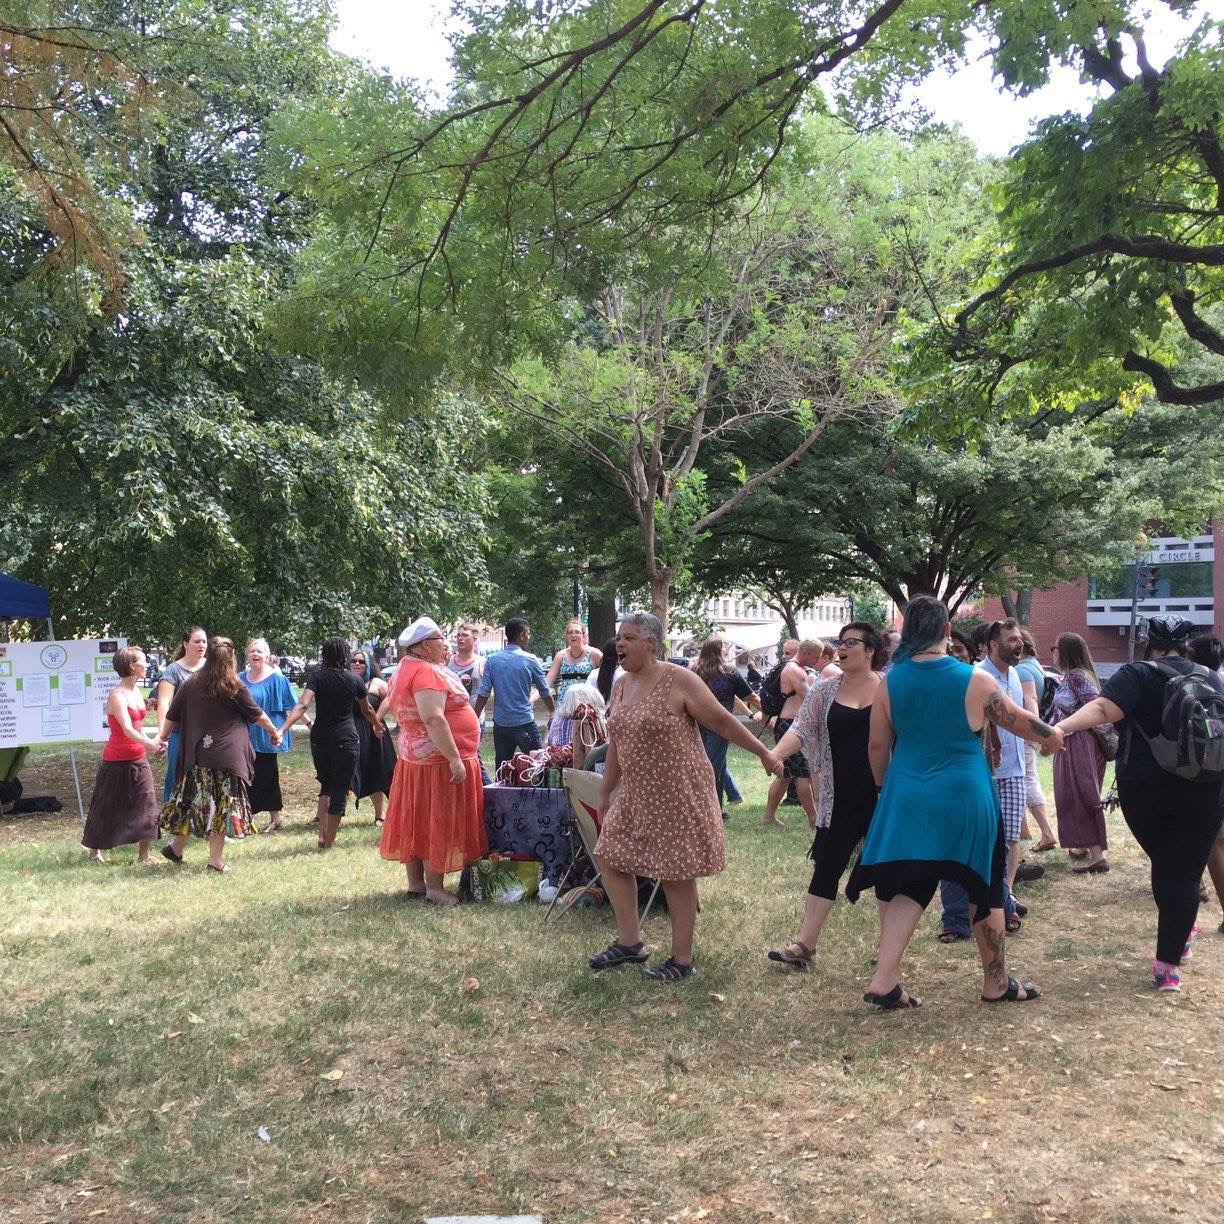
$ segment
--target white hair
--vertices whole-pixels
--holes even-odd
[[[619,624],[631,624],[637,627],[643,637],[653,639],[655,646],[654,655],[658,658],[662,657],[664,642],[664,634],[660,619],[652,613],[643,611],[635,611],[624,614],[620,619]]]
[[[600,713],[605,712],[605,702],[603,696],[595,686],[587,683],[577,683],[569,687],[557,703],[556,714],[561,717],[572,718],[580,705],[587,704],[593,707]]]
[[[266,638],[260,637],[256,637],[249,640],[246,645],[246,649],[248,653],[253,646],[262,646],[263,650],[265,654],[271,655],[271,648]]]

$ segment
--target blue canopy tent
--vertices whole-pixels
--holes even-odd
[[[25,619],[46,620],[49,639],[54,637],[48,591],[34,584],[0,573],[0,620]],[[16,776],[29,750],[25,746],[9,749],[0,749],[0,780]],[[69,744],[69,752],[81,819],[85,820],[74,745]]]
[[[47,590],[35,585],[0,573],[0,619],[49,619],[51,615]]]

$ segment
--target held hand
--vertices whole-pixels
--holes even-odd
[[[758,724],[765,724],[765,716],[763,711],[759,710],[751,715],[751,721]]]
[[[459,784],[463,783],[466,777],[466,768],[461,759],[457,759],[449,763],[451,772],[449,780],[451,784]]]
[[[1049,756],[1066,750],[1065,737],[1061,727],[1054,727],[1052,735],[1047,737],[1041,747],[1041,755]]]
[[[376,721],[372,726],[373,733],[376,739],[381,739],[385,732],[385,727],[381,721]]]
[[[283,737],[282,730],[274,726],[268,733],[269,738],[274,746],[280,747]]]
[[[775,753],[771,751],[765,753],[761,758],[762,766],[767,775],[781,776],[784,768],[784,761]]]

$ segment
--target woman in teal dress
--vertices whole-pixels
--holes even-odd
[[[998,800],[979,734],[989,721],[1052,752],[1060,748],[1062,735],[1011,701],[991,676],[947,655],[947,641],[951,630],[947,608],[931,596],[917,596],[907,606],[901,641],[872,707],[869,758],[881,795],[846,893],[853,902],[864,889],[874,886],[878,900],[884,902],[877,967],[864,1000],[884,1008],[918,1007],[921,1003],[900,984],[900,960],[941,878],[962,883],[976,909],[974,928],[984,971],[982,999],[987,1002],[1024,1001],[1038,997],[1037,987],[1006,976],[1004,957],[1003,871],[1005,854]]]

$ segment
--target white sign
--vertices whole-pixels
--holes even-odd
[[[1193,563],[1214,560],[1214,547],[1192,547],[1179,549],[1160,548],[1149,553],[1145,558],[1143,563],[1156,565]]]
[[[125,639],[0,644],[0,748],[81,740],[106,741],[109,733],[106,716],[107,698],[119,682],[112,665],[113,652],[127,643]]]

